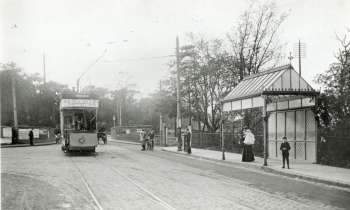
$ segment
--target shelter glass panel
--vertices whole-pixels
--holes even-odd
[[[295,139],[295,126],[296,128],[295,122],[296,124],[295,119],[295,112],[293,111],[290,111],[286,112],[286,136],[289,142],[290,141],[294,141]]]
[[[300,76],[299,75],[297,72],[293,71],[291,72],[292,80],[292,88],[297,89],[299,88],[299,80],[300,82],[300,89],[306,89],[308,86],[304,79]]]
[[[267,111],[272,111],[276,110],[277,106],[275,102],[271,103],[268,103],[267,106]]]
[[[241,110],[242,109],[241,104],[241,100],[237,100],[239,101],[234,101],[231,103],[232,107],[231,109],[234,110]]]
[[[275,158],[277,157],[276,150],[276,144],[277,142],[273,140],[274,141],[270,141],[268,147],[269,145],[268,149],[269,153],[269,158]]]
[[[315,104],[315,103],[314,99],[310,98],[303,98],[302,101],[302,105],[303,107],[314,106]]]
[[[309,141],[315,141],[316,137],[316,130],[315,125],[316,127],[315,121],[314,114],[311,110],[307,110],[306,113],[306,139]]]
[[[268,120],[268,135],[269,141],[272,140],[276,140],[276,112],[271,112],[273,113],[270,113]]]
[[[251,98],[247,99],[242,100],[242,109],[245,109],[252,108],[252,102]]]
[[[290,100],[289,102],[289,106],[290,110],[292,108],[300,108],[301,106],[301,99],[296,99],[294,100]]]
[[[299,141],[304,141],[305,139],[305,111],[303,110],[300,110],[296,111],[296,140]]]
[[[260,107],[264,106],[264,99],[261,97],[254,97],[253,100],[253,107]]]
[[[287,71],[283,74],[282,79],[282,86],[283,84],[282,88],[285,89],[289,89],[291,87],[290,82],[291,84],[290,77],[290,71]]]
[[[277,136],[277,140],[281,140],[284,135],[285,137],[285,113],[283,112],[278,112],[277,115],[277,132],[276,130]]]
[[[230,111],[231,109],[231,102],[227,102],[223,104],[223,111],[226,112]]]
[[[288,101],[281,101],[277,102],[277,109],[279,110],[288,109]]]
[[[282,81],[281,77],[277,79],[272,86],[273,88],[277,88],[281,89],[282,87]]]
[[[299,76],[296,72],[292,71],[291,74],[291,82],[292,82],[291,86],[293,86],[290,88],[297,89],[299,88]]]
[[[305,142],[298,142],[300,141],[296,142],[296,159],[301,160],[305,160]]]
[[[306,81],[301,77],[300,80],[300,85],[301,89],[308,89],[309,86],[308,85]]]

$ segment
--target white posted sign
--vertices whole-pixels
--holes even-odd
[[[62,99],[60,105],[60,109],[67,108],[98,108],[98,100],[90,99]]]

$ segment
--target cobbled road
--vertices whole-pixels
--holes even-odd
[[[339,188],[271,174],[256,170],[247,169],[230,164],[199,159],[158,150],[152,151],[140,151],[140,146],[111,142],[107,145],[99,145],[95,154],[88,154],[80,153],[66,154],[62,152],[59,145],[9,148],[1,148],[1,209],[165,209],[287,209],[350,209],[350,189]]]

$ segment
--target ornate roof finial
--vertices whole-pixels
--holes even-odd
[[[292,56],[292,52],[289,52],[289,54],[290,54],[288,58],[289,60],[289,64],[291,67],[291,60],[295,57]]]

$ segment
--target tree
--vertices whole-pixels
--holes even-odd
[[[339,41],[340,47],[334,57],[338,60],[334,63],[332,63],[327,71],[321,74],[317,75],[316,81],[324,87],[324,90],[321,96],[319,101],[318,114],[320,118],[323,125],[332,127],[339,126],[350,126],[349,119],[350,121],[350,29],[348,29],[346,34],[342,37],[337,36],[337,40]]]
[[[244,76],[259,72],[261,68],[269,64],[276,64],[281,56],[281,50],[282,46],[278,41],[278,30],[288,15],[285,12],[280,15],[276,14],[275,4],[271,3],[270,4],[258,5],[254,4],[246,11],[241,16],[236,27],[234,27],[232,32],[227,34],[228,39],[231,44],[233,57],[236,59],[236,63],[239,70],[239,79],[242,80]]]
[[[17,106],[18,119],[19,125],[44,126],[55,126],[59,121],[59,114],[57,93],[68,90],[68,86],[51,81],[44,84],[39,74],[26,74],[14,63],[9,63],[5,64],[2,64],[0,74],[1,82],[0,82],[2,94],[1,105],[2,103],[2,123],[6,125],[13,125],[13,117],[12,113],[13,109],[11,84],[12,80],[10,79],[14,78],[15,83]]]
[[[182,61],[180,68],[182,84],[181,89],[184,102],[183,104],[191,104],[192,108],[191,115],[198,121],[203,122],[206,128],[212,132],[214,132],[220,127],[220,99],[227,95],[238,82],[234,64],[231,56],[224,49],[223,41],[217,39],[209,41],[201,37],[197,38],[192,33],[189,37],[190,39],[190,43],[193,47],[192,52],[188,55],[189,59]]]

